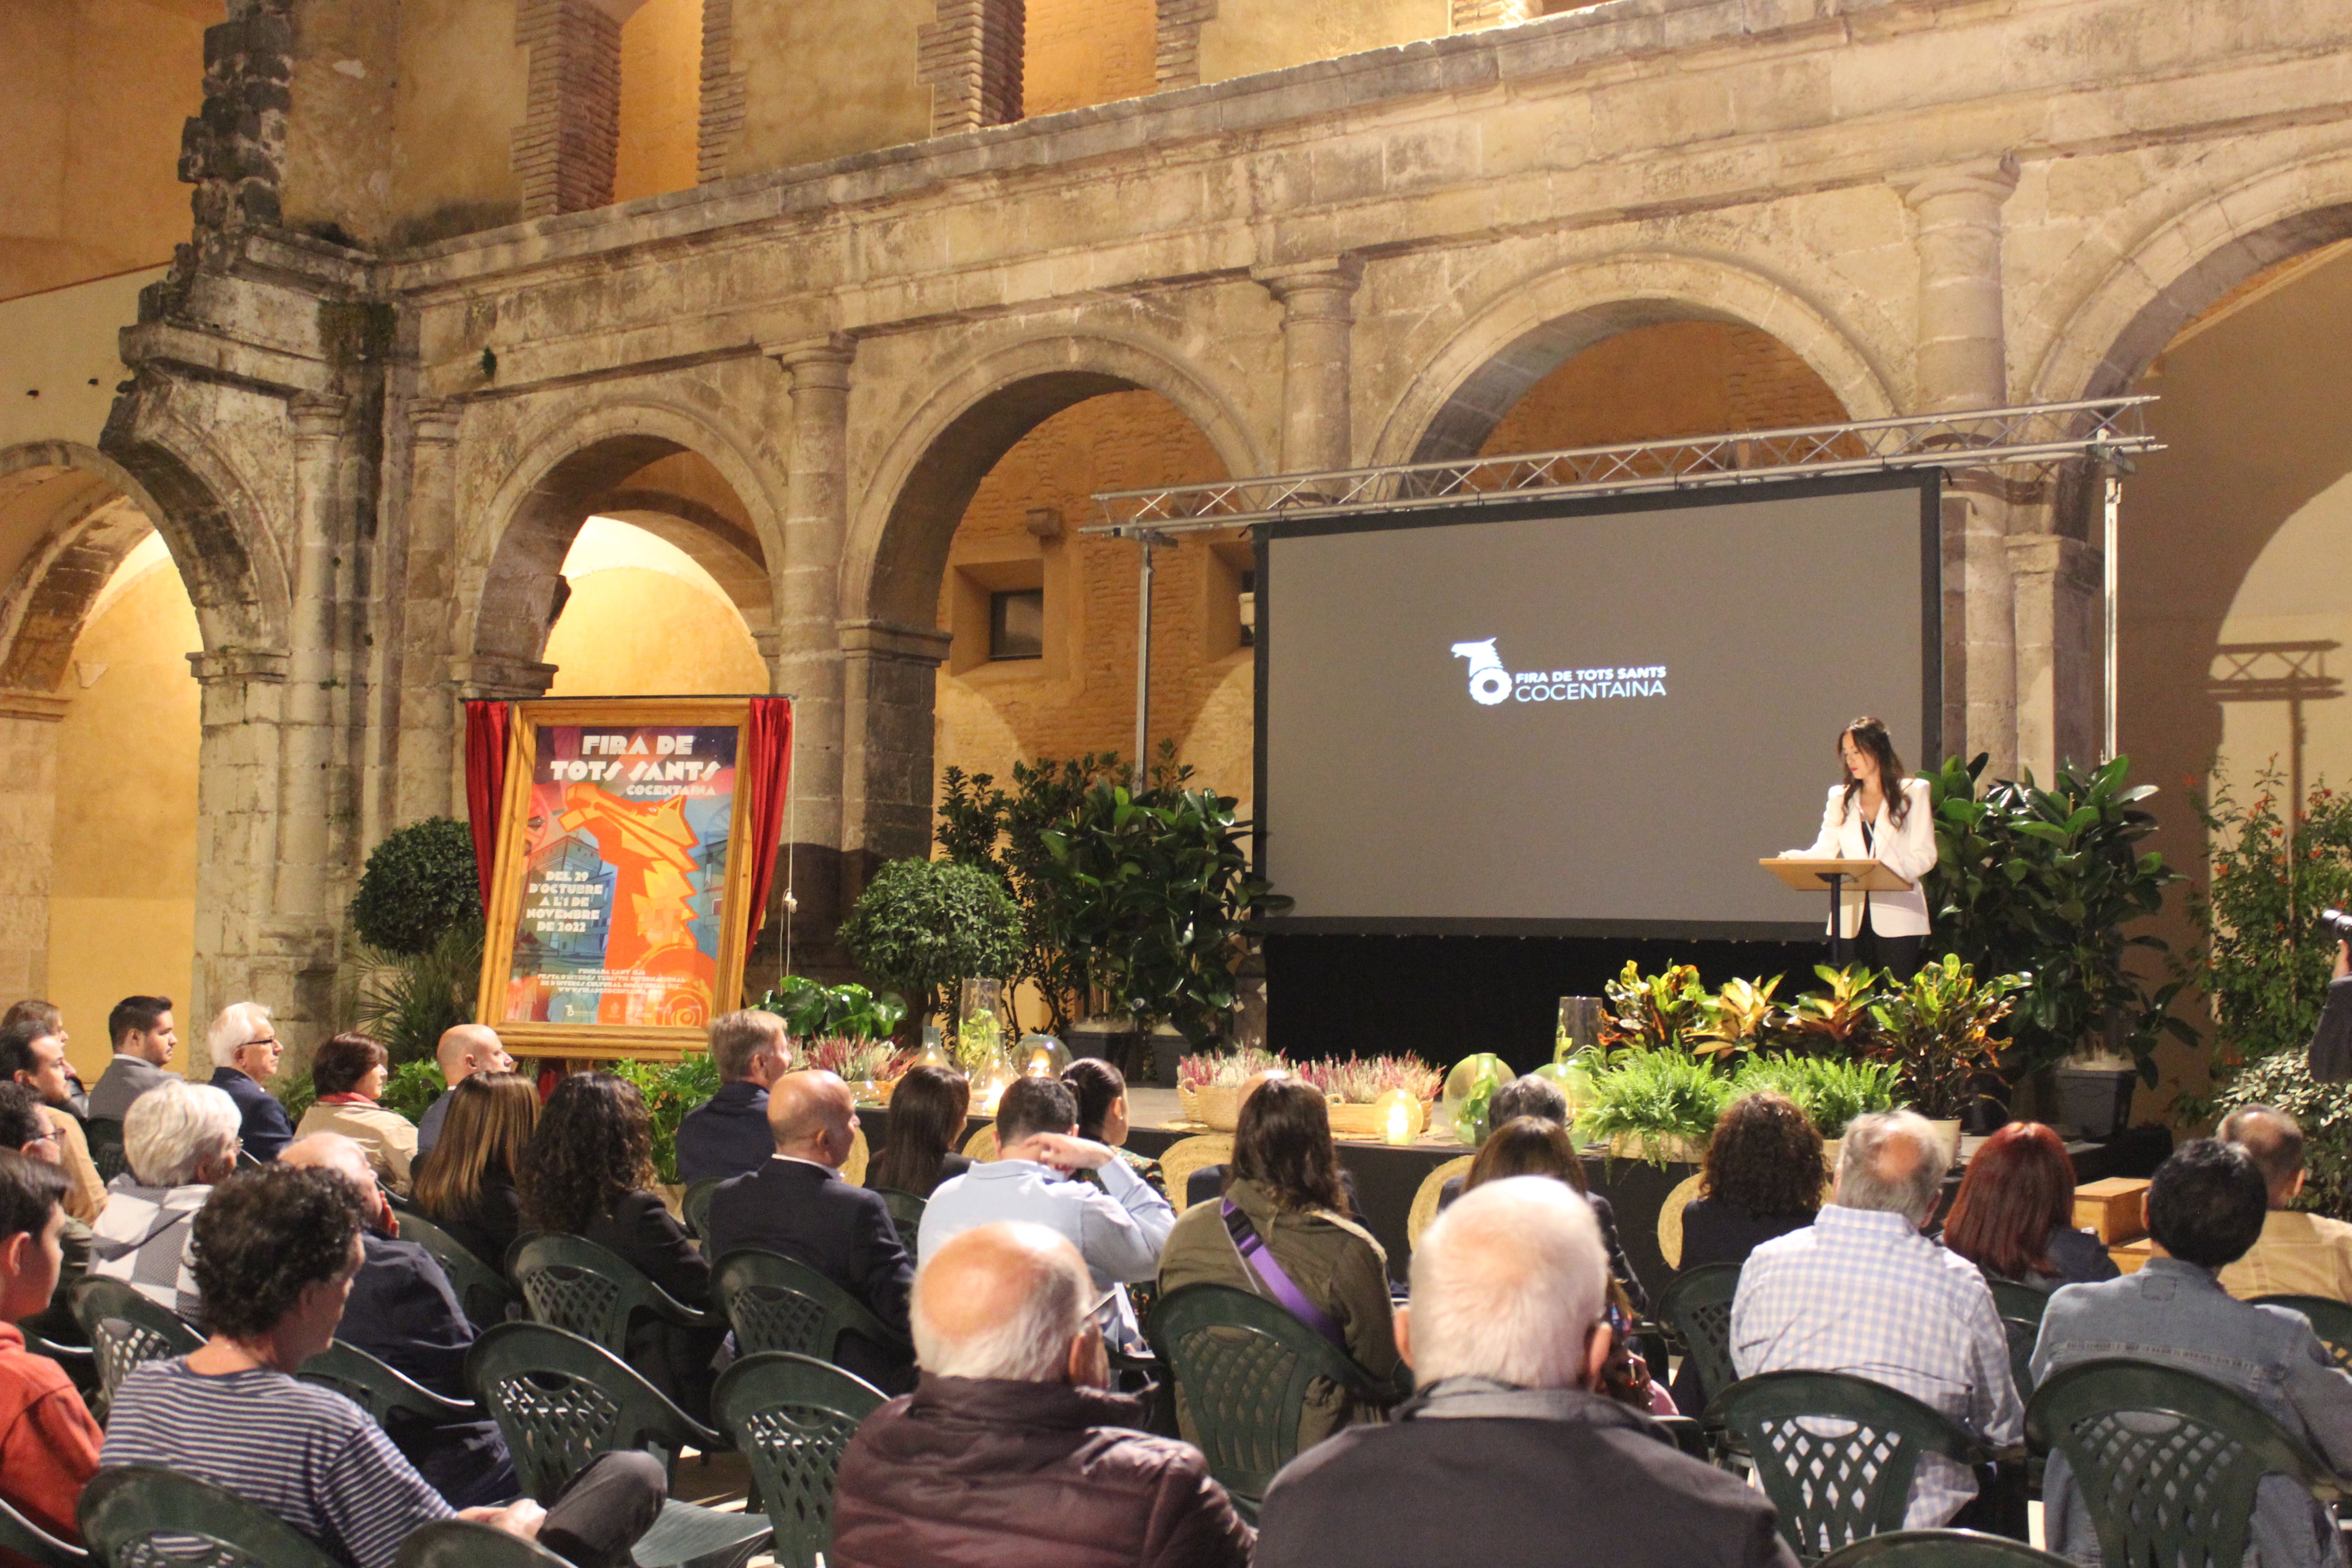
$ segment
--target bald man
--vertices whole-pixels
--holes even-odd
[[[839,1173],[852,1149],[858,1122],[851,1093],[845,1082],[828,1071],[798,1071],[780,1076],[768,1089],[767,1118],[775,1152],[759,1170],[720,1183],[709,1205],[708,1251],[714,1259],[746,1247],[790,1257],[816,1269],[861,1301],[897,1339],[882,1344],[861,1335],[845,1333],[833,1352],[835,1363],[887,1390],[906,1387],[911,1372],[908,1301],[914,1271],[881,1195],[849,1183]]]
[[[2242,1148],[2264,1179],[2268,1210],[2261,1237],[2242,1258],[2220,1270],[2221,1289],[2241,1300],[2270,1295],[2307,1295],[2352,1302],[2352,1225],[2294,1208],[2306,1183],[2304,1132],[2294,1116],[2268,1105],[2250,1105],[2234,1110],[2222,1121],[2216,1136]]]
[[[436,1058],[447,1087],[428,1107],[418,1122],[416,1159],[421,1161],[436,1142],[454,1091],[465,1079],[477,1073],[502,1073],[514,1071],[515,1064],[494,1030],[480,1024],[463,1024],[446,1030],[437,1043]]]

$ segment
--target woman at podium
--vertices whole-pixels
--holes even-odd
[[[1938,860],[1927,781],[1906,776],[1882,721],[1865,715],[1843,730],[1837,742],[1845,781],[1830,788],[1820,834],[1811,847],[1793,853],[1808,858],[1874,858],[1911,886],[1895,892],[1845,891],[1841,901],[1842,935],[1855,943],[1856,961],[1907,980],[1918,968],[1929,923],[1927,901],[1917,883]]]

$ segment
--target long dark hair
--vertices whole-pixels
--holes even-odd
[[[1290,1209],[1320,1208],[1343,1215],[1346,1209],[1336,1149],[1331,1139],[1327,1104],[1321,1093],[1302,1082],[1273,1078],[1242,1102],[1235,1134],[1231,1174],[1258,1184],[1273,1195],[1279,1206]]]
[[[438,1223],[469,1218],[480,1202],[486,1181],[499,1176],[515,1182],[523,1164],[541,1112],[535,1087],[530,1079],[515,1073],[474,1073],[455,1088],[440,1134],[430,1152],[416,1163],[411,1198],[427,1217]]]
[[[1755,1216],[1812,1215],[1818,1212],[1827,1178],[1822,1141],[1803,1111],[1791,1100],[1776,1093],[1756,1093],[1736,1100],[1719,1119],[1706,1156],[1700,1194]]]
[[[1548,1176],[1561,1181],[1580,1194],[1589,1192],[1581,1158],[1570,1136],[1559,1121],[1534,1116],[1515,1117],[1494,1131],[1478,1151],[1462,1185],[1465,1193],[1490,1181],[1522,1175]]]
[[[872,1159],[866,1184],[873,1189],[892,1189],[927,1197],[937,1185],[945,1156],[954,1150],[961,1135],[969,1110],[970,1091],[967,1075],[948,1068],[926,1065],[910,1068],[898,1081],[889,1099],[889,1142]]]
[[[2032,1273],[2051,1276],[2060,1272],[2048,1258],[2048,1241],[2059,1226],[2071,1225],[2075,1173],[2062,1141],[2051,1128],[2036,1122],[2012,1122],[1997,1130],[1971,1158],[1942,1233],[1947,1248],[1996,1275],[2023,1282]]]
[[[1127,1091],[1126,1079],[1115,1065],[1097,1058],[1080,1058],[1062,1073],[1062,1081],[1070,1088],[1076,1102],[1079,1137],[1099,1142],[1108,1112]]]
[[[626,1080],[607,1072],[587,1072],[563,1078],[546,1102],[525,1154],[518,1185],[530,1224],[543,1231],[578,1235],[612,1212],[622,1197],[651,1187],[656,1176],[651,1160],[651,1120],[638,1089]]]
[[[1907,816],[1909,802],[1904,784],[1906,774],[1884,722],[1875,717],[1864,716],[1856,719],[1840,731],[1836,751],[1846,777],[1842,815],[1851,816],[1863,783],[1843,766],[1843,741],[1851,736],[1857,749],[1871,757],[1877,765],[1885,807],[1891,826],[1902,826]]]

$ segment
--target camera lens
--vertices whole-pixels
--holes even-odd
[[[2318,918],[2320,925],[2326,932],[2338,940],[2352,940],[2352,917],[2340,909],[2329,908],[2322,911]]]

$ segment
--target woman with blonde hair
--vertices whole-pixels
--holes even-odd
[[[413,1201],[420,1211],[493,1269],[503,1274],[506,1253],[522,1229],[522,1206],[517,1182],[539,1115],[540,1104],[533,1082],[516,1073],[476,1073],[460,1081],[452,1093],[438,1140],[415,1169]]]

